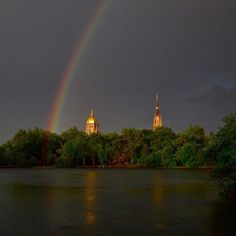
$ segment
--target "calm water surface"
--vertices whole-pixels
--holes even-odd
[[[56,235],[165,235],[236,235],[236,205],[224,202],[218,197],[216,186],[210,181],[208,172],[204,170],[153,170],[99,169],[92,170],[70,169],[0,169],[0,235],[6,236],[23,235]]]

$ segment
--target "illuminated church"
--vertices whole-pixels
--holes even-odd
[[[155,128],[161,127],[163,126],[162,119],[160,115],[159,103],[158,98],[158,94],[156,97],[156,102],[155,111],[153,123],[153,130],[157,129]]]
[[[85,131],[87,135],[96,134],[100,133],[99,132],[99,125],[97,119],[96,119],[94,114],[94,110],[92,110],[90,115],[88,119],[87,120],[86,125],[86,129]],[[153,123],[153,130],[157,129],[158,128],[163,126],[162,118],[161,118],[159,106],[158,94],[156,97],[156,103],[154,116]]]
[[[99,125],[97,119],[95,117],[94,112],[92,109],[90,116],[87,120],[86,125],[86,129],[85,131],[87,135],[93,134],[97,134],[99,131]]]

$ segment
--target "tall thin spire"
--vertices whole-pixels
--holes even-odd
[[[157,128],[162,126],[163,125],[162,123],[162,119],[160,115],[159,102],[158,94],[157,93],[156,98],[155,111],[154,115],[153,126],[153,130],[155,130]]]
[[[158,115],[160,115],[159,107],[158,94],[156,96],[156,102],[155,113],[156,117]]]
[[[93,117],[94,117],[94,109],[92,109],[91,112],[90,116]]]

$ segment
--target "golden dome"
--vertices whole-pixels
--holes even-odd
[[[96,124],[97,122],[97,121],[94,115],[94,111],[92,110],[89,118],[88,118],[86,123],[89,124]]]
[[[94,118],[96,117],[90,117],[88,118],[86,123],[89,124],[93,124],[97,123],[96,119]]]

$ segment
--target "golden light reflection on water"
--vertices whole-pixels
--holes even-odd
[[[154,183],[155,190],[154,193],[154,197],[155,203],[159,206],[161,206],[163,204],[164,198],[163,181],[163,179],[162,172],[157,171],[155,174]]]
[[[86,214],[86,224],[91,225],[95,224],[96,220],[96,215],[94,209],[96,202],[96,180],[97,176],[96,172],[88,172],[86,176],[86,189],[85,196]]]

